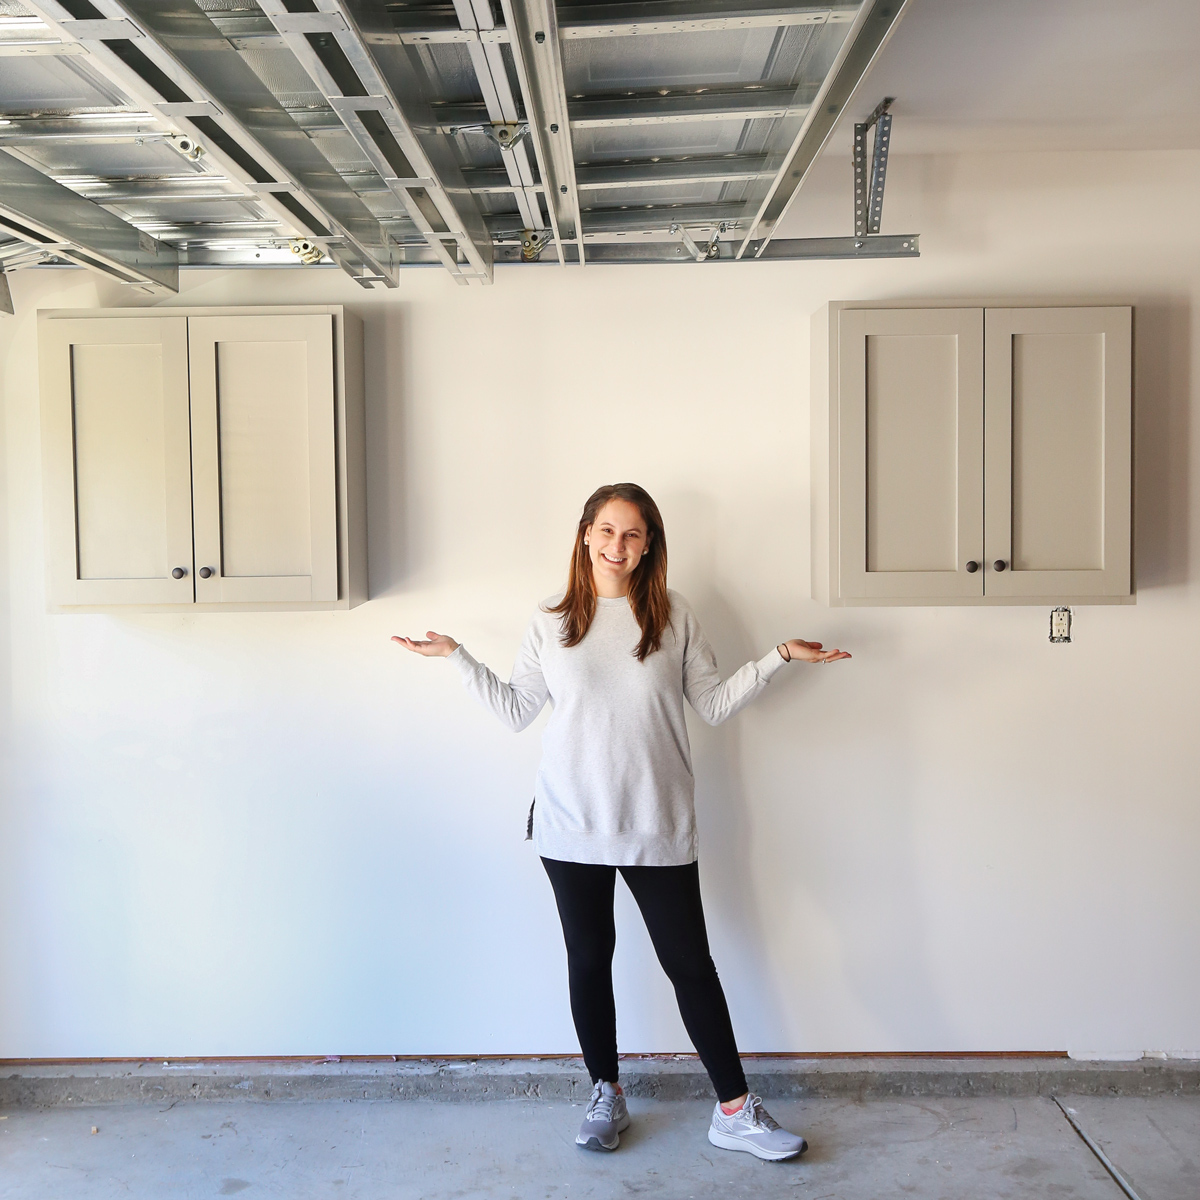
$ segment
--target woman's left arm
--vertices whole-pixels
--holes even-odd
[[[683,688],[688,701],[706,723],[716,726],[732,716],[762,692],[775,673],[789,662],[827,663],[850,658],[850,654],[839,649],[825,651],[821,643],[792,639],[782,643],[762,659],[745,665],[722,682],[713,651],[693,616],[688,622],[683,669]]]

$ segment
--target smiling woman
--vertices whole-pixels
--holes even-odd
[[[580,518],[566,593],[560,602],[546,610],[563,616],[562,644],[567,647],[578,645],[587,633],[594,615],[596,598],[617,599],[626,596],[642,633],[636,652],[639,662],[660,648],[662,636],[670,618],[671,607],[666,585],[667,554],[664,526],[656,504],[644,490],[634,484],[616,484],[599,488],[589,499]]]
[[[600,488],[588,499],[578,524],[567,589],[535,612],[507,685],[451,637],[430,631],[427,640],[392,638],[415,653],[451,658],[475,697],[515,732],[528,727],[549,699],[554,709],[546,728],[529,830],[555,893],[567,949],[572,1013],[594,1089],[576,1142],[587,1149],[615,1150],[629,1119],[619,1083],[612,959],[615,947],[613,906],[616,870],[620,870],[642,913],[661,963],[675,987],[683,1021],[718,1094],[708,1138],[712,1144],[769,1159],[792,1158],[807,1149],[804,1139],[780,1129],[746,1085],[724,994],[709,950],[698,879],[693,772],[683,704],[685,698],[705,721],[716,726],[750,702],[788,661],[835,662],[851,655],[791,638],[722,681],[713,653],[686,599],[667,588],[667,547],[662,519],[654,500],[637,484],[621,483]]]

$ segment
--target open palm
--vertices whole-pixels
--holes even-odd
[[[852,658],[850,654],[839,649],[824,650],[821,642],[812,642],[799,639],[791,639],[783,643],[790,660],[815,663],[825,663]]]
[[[391,640],[400,644],[412,652],[425,656],[440,657],[446,657],[456,650],[459,644],[452,637],[427,630],[426,641],[402,636],[393,636]]]

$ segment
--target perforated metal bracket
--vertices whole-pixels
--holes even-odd
[[[854,234],[857,239],[880,233],[881,219],[892,119],[889,109],[895,98],[885,97],[865,122],[855,124],[853,153],[854,175]],[[875,131],[869,184],[867,179],[866,150],[867,136],[873,126]]]

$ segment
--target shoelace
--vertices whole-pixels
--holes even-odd
[[[769,1132],[780,1129],[778,1124],[764,1108],[761,1098],[756,1095],[751,1094],[749,1098],[749,1110],[743,1109],[750,1124],[756,1128],[760,1128]]]
[[[594,1120],[608,1122],[612,1120],[614,1103],[618,1096],[604,1093],[600,1085],[596,1085],[594,1089],[586,1111],[585,1120],[590,1121]]]

